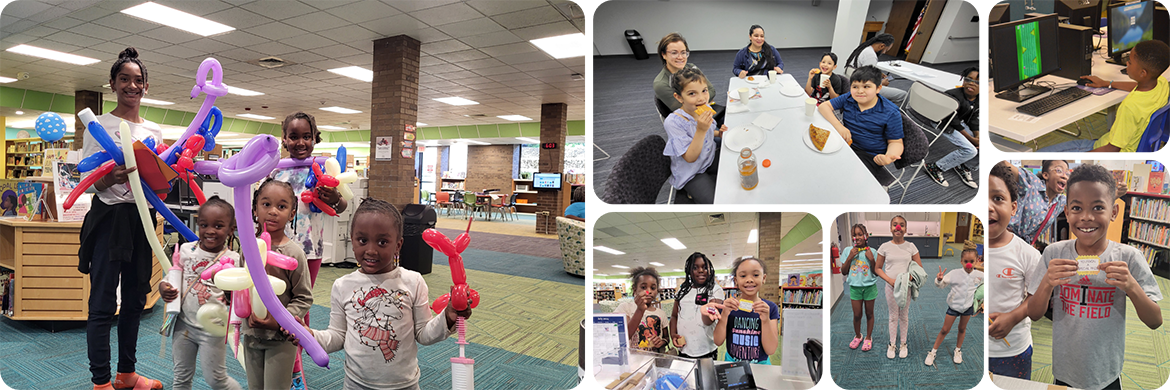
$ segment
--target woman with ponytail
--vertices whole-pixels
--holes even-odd
[[[852,52],[845,62],[846,68],[846,76],[850,75],[852,71],[865,66],[874,66],[879,62],[878,56],[893,47],[894,41],[894,37],[890,34],[886,33],[882,33],[864,42],[860,45]],[[889,87],[889,79],[883,73],[882,84],[883,87],[880,94],[890,100],[900,107],[906,96],[906,92],[897,88]]]
[[[779,74],[783,74],[783,62],[777,50],[772,46],[766,43],[763,28],[758,25],[752,25],[749,30],[750,44],[738,52],[733,67],[733,74],[741,79],[748,76],[767,75],[769,71],[775,71]]]

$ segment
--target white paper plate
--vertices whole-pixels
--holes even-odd
[[[807,128],[802,128],[802,138],[805,144],[812,150],[819,153],[830,154],[839,150],[844,146],[845,142],[834,129],[830,127],[831,128],[827,128],[831,133],[826,142],[824,150],[818,150],[812,142],[811,137]],[[825,127],[817,126],[823,128]]]
[[[780,93],[785,96],[792,97],[797,97],[805,95],[805,91],[801,87],[787,86],[780,89]]]
[[[743,79],[751,84],[758,84],[765,83],[769,80],[767,75],[758,75],[754,76],[748,76]]]
[[[745,147],[755,150],[759,148],[763,144],[766,139],[765,131],[753,126],[742,126],[727,130],[722,136],[722,144],[730,150],[738,153]]]

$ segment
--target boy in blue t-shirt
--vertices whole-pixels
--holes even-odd
[[[893,102],[879,95],[882,89],[882,73],[873,66],[865,66],[855,70],[850,78],[850,91],[830,100],[828,105],[822,104],[818,108],[823,117],[836,129],[874,176],[883,186],[887,186],[894,181],[894,177],[882,167],[902,158],[903,146],[902,118],[900,110]],[[839,121],[834,113],[835,110],[840,110],[843,116]]]

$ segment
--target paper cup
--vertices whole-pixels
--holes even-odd
[[[777,81],[777,72],[773,70],[768,72],[769,82],[771,84],[775,84]]]
[[[741,103],[746,104],[747,104],[750,97],[750,89],[746,87],[742,87],[737,90]]]
[[[832,75],[827,75],[822,73],[818,75],[817,85],[819,85],[823,86],[825,82],[825,80],[830,78],[831,76]]]
[[[813,98],[807,98],[805,101],[805,115],[809,117],[813,116],[817,108],[817,100]]]

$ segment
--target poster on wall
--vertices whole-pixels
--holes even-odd
[[[84,194],[78,198],[70,209],[65,210],[63,205],[70,194],[79,184],[81,179],[81,175],[77,168],[77,164],[58,161],[53,163],[54,191],[57,219],[62,222],[73,221],[83,221],[86,214],[90,208],[92,195],[88,194]]]
[[[392,137],[376,137],[375,160],[380,161],[391,161],[393,156],[392,153]]]
[[[401,151],[401,154],[403,158],[413,158],[413,148],[403,147]]]

